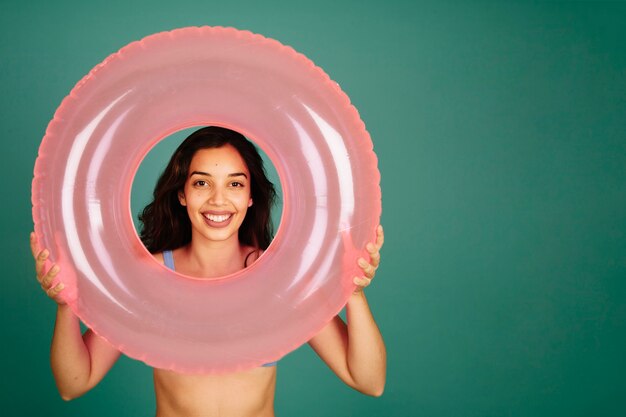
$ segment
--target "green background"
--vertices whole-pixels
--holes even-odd
[[[366,294],[389,349],[386,392],[379,398],[369,398],[343,385],[306,345],[283,359],[278,366],[276,412],[280,416],[626,416],[626,40],[626,5],[622,3],[545,3],[364,1],[264,2],[222,1],[3,1],[0,7],[0,117],[3,162],[0,167],[5,200],[2,211],[2,369],[0,406],[6,416],[153,416],[154,400],[150,367],[123,357],[93,391],[71,403],[62,402],[55,389],[48,362],[55,307],[36,284],[27,242],[31,228],[30,181],[39,143],[57,106],[78,80],[100,61],[123,46],[152,33],[192,25],[232,26],[272,37],[304,53],[338,82],[358,109],[374,141],[382,175],[383,217],[386,235],[382,266]]]

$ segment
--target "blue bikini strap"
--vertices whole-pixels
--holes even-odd
[[[175,270],[173,255],[173,252],[170,250],[167,250],[163,251],[163,257],[165,266],[166,266],[172,270]]]

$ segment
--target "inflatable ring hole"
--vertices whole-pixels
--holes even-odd
[[[153,199],[153,192],[159,178],[164,171],[173,154],[181,143],[190,135],[205,126],[195,126],[177,131],[163,138],[154,145],[143,158],[132,180],[130,201],[133,225],[138,239],[141,232],[142,225],[140,217],[143,210]],[[283,197],[280,177],[274,164],[265,151],[251,137],[245,137],[256,146],[255,147],[262,159],[267,179],[272,183],[276,192],[276,198],[271,208],[272,242],[278,231],[283,210]],[[185,278],[195,279],[196,278],[174,272],[176,275]],[[218,280],[225,277],[217,277],[212,280]]]

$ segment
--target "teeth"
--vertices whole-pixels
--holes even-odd
[[[214,222],[222,222],[226,220],[232,216],[230,215],[217,215],[205,214],[204,216],[208,219]]]

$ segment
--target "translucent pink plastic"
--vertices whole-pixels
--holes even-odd
[[[60,105],[46,131],[35,166],[32,201],[35,230],[41,246],[49,248],[52,262],[59,263],[66,301],[85,324],[129,356],[155,367],[190,373],[220,373],[247,369],[278,359],[309,340],[342,309],[354,288],[353,277],[361,274],[356,262],[359,256],[367,257],[365,245],[374,239],[381,212],[380,176],[371,140],[357,112],[339,86],[306,57],[272,39],[232,28],[196,27],[155,34],[128,45],[106,59],[79,82]],[[260,146],[275,164],[282,184],[284,205],[280,227],[270,247],[258,261],[244,271],[218,279],[204,280],[178,275],[157,262],[142,245],[134,229],[130,205],[131,184],[141,160],[157,142],[176,131],[190,127],[216,125],[239,131]]]

